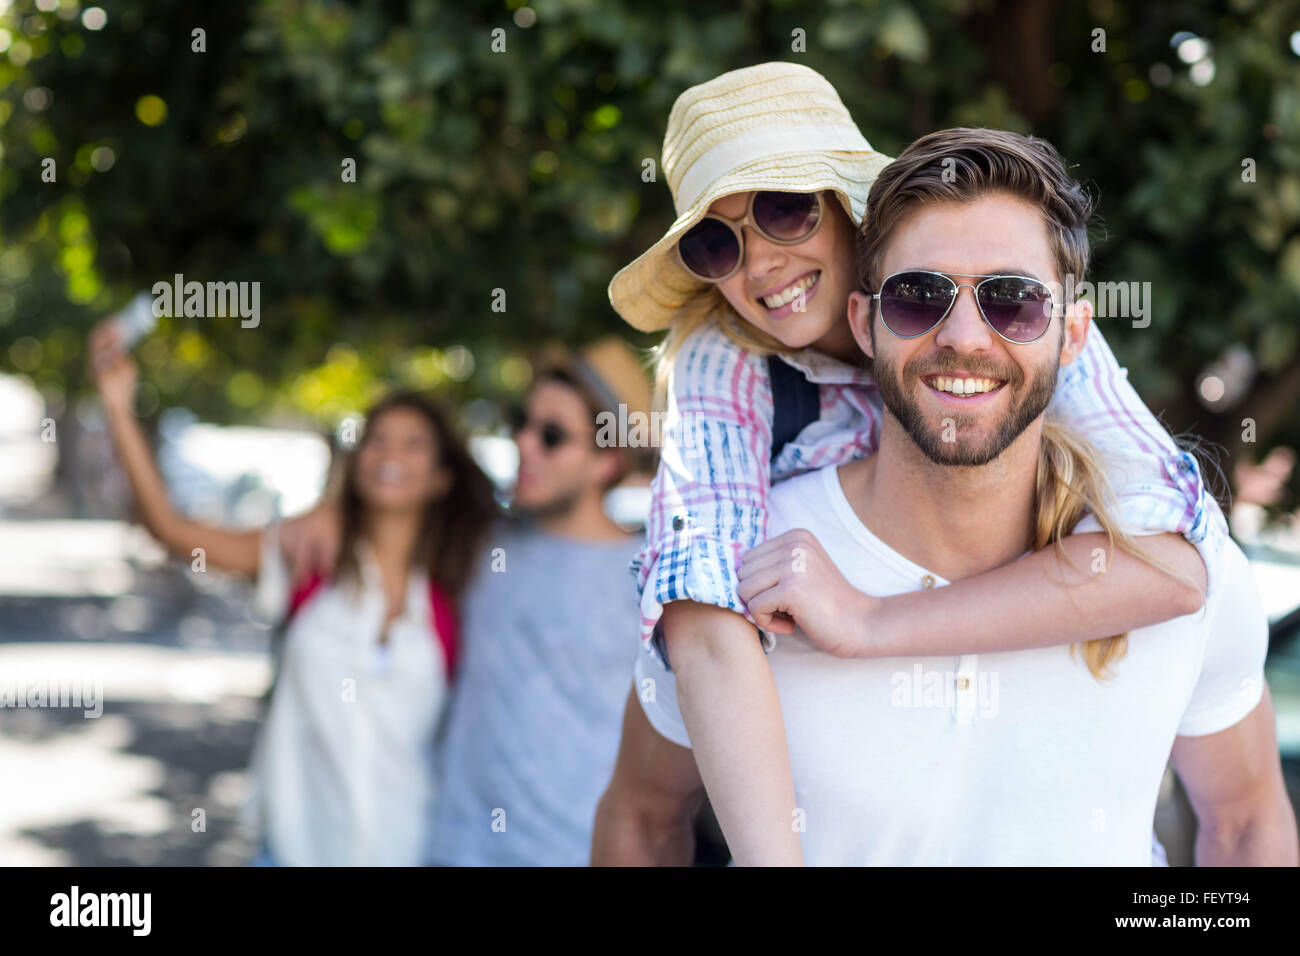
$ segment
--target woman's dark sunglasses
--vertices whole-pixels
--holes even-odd
[[[745,215],[740,220],[731,220],[712,212],[680,238],[676,246],[679,262],[697,278],[712,283],[725,281],[739,270],[744,260],[743,226],[750,225],[768,241],[781,245],[792,245],[805,241],[817,232],[824,219],[824,202],[821,193],[800,193],[760,191],[751,194]]]
[[[536,427],[541,445],[546,451],[550,452],[574,439],[574,435],[557,423],[546,421],[540,421],[534,422],[529,419],[526,412],[521,408],[515,408],[510,411],[511,434],[516,435],[531,427]]]
[[[1050,288],[1040,280],[1017,275],[974,275],[962,277],[981,279],[977,284],[958,283],[949,275],[937,272],[913,270],[896,273],[885,278],[873,299],[879,302],[881,320],[888,330],[901,338],[914,338],[926,334],[940,324],[949,314],[961,287],[972,288],[982,317],[998,335],[1011,343],[1028,344],[1040,338],[1047,330],[1055,311],[1055,299]]]

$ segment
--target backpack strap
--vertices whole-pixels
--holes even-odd
[[[440,585],[430,577],[429,588],[431,611],[431,620],[434,624],[437,638],[443,650],[448,683],[453,682],[458,661],[460,641],[460,626],[455,604]]]
[[[318,574],[313,574],[294,589],[290,597],[287,619],[292,619],[302,607],[324,584],[324,578]]]
[[[323,588],[325,580],[319,573],[313,575],[296,585],[291,592],[287,611],[272,631],[270,637],[270,651],[272,663],[272,680],[262,699],[263,717],[267,713],[273,693],[278,685],[283,659],[285,642],[289,625],[306,603]]]
[[[803,373],[786,362],[778,354],[769,354],[767,360],[773,398],[774,414],[770,460],[774,462],[788,443],[796,438],[803,429],[820,417],[820,398],[817,384],[808,380]]]

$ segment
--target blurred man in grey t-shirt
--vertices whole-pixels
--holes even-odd
[[[501,521],[490,535],[483,563],[462,601],[462,656],[442,747],[431,859],[441,865],[584,865],[588,863],[595,806],[611,774],[619,743],[622,711],[638,649],[638,597],[627,570],[640,542],[609,519],[603,507],[605,493],[635,466],[641,449],[602,447],[602,438],[617,432],[598,428],[597,415],[648,414],[651,393],[635,354],[618,340],[606,340],[575,355],[554,356],[539,370],[515,428],[520,464],[512,509],[520,518]]]

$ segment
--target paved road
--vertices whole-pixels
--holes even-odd
[[[0,864],[148,865],[240,865],[252,855],[251,840],[236,822],[246,788],[246,768],[270,671],[267,653],[269,630],[247,615],[244,585],[213,574],[196,575],[185,565],[165,563],[124,526],[108,522],[0,523],[0,693],[8,680],[11,697],[36,685],[75,688],[87,695],[79,707],[0,707],[0,765],[5,768],[6,786],[0,789]],[[86,703],[102,687],[102,716],[86,717]]]

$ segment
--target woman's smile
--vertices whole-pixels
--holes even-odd
[[[754,296],[765,309],[770,318],[781,318],[798,311],[805,311],[807,303],[817,292],[822,272],[819,268],[804,273],[794,280],[767,292]]]

